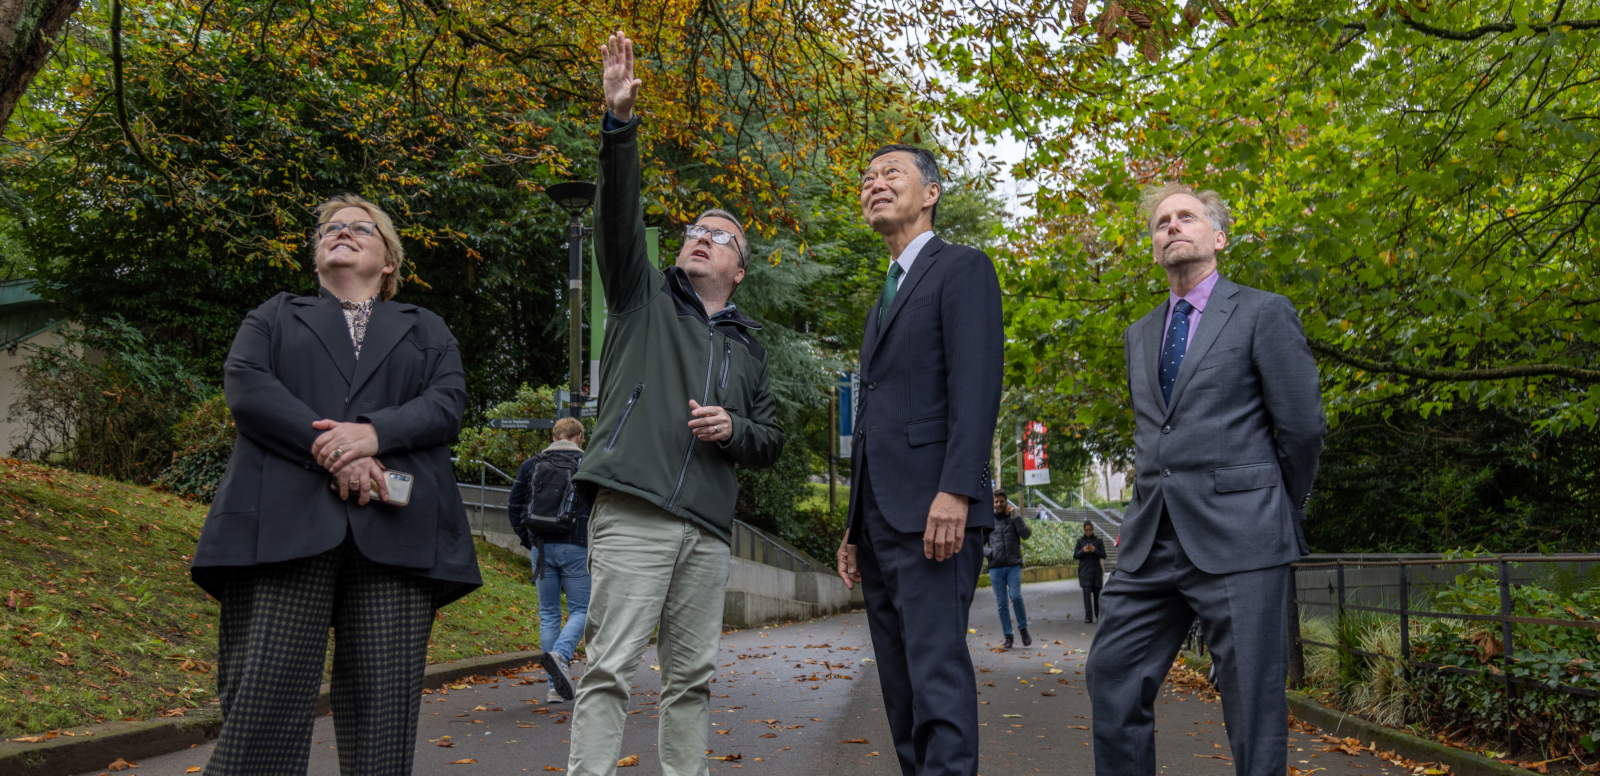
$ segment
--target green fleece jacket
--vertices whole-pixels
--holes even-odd
[[[601,134],[594,230],[598,267],[608,309],[601,365],[601,387],[597,424],[584,461],[574,478],[591,501],[598,488],[609,488],[642,498],[729,541],[738,488],[734,465],[757,469],[771,466],[780,455],[786,435],[775,419],[776,405],[769,386],[766,352],[752,334],[762,326],[735,310],[722,311],[712,321],[683,271],[674,265],[661,271],[650,263],[645,242],[637,134],[639,119]],[[733,419],[732,439],[720,443],[700,443],[688,429],[691,398],[704,406],[722,406]]]

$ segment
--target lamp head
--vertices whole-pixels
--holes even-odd
[[[545,193],[559,206],[565,210],[573,217],[579,216],[583,211],[591,206],[595,198],[597,187],[595,183],[586,181],[568,181],[548,186]]]

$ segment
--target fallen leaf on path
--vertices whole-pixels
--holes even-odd
[[[617,767],[630,767],[638,765],[640,759],[638,755],[630,755],[617,761]]]
[[[1045,697],[1056,697],[1056,693],[1047,691],[1039,693]]]
[[[716,732],[719,734],[726,735],[731,734],[731,730],[717,730]]]
[[[1066,726],[1070,729],[1086,730],[1090,730],[1089,726],[1074,725],[1072,726]]]
[[[1193,756],[1208,759],[1216,759],[1229,762],[1233,762],[1232,758],[1222,755],[1201,755],[1197,754]]]
[[[763,738],[775,738],[778,736],[774,733],[766,733],[758,737]]]
[[[777,751],[787,751],[791,749],[792,748],[787,746]]]
[[[868,744],[871,742],[867,739],[846,739],[848,740],[843,740],[839,743],[858,744]]]
[[[131,763],[121,758],[119,758],[108,766],[108,770],[113,771],[120,771],[138,767],[137,763]]]
[[[466,758],[464,759],[460,759],[455,761],[451,761],[446,764],[475,764],[478,762],[474,759],[470,758]]]
[[[198,773],[202,771],[202,768],[199,766],[190,766],[184,773]]]
[[[567,770],[562,768],[557,768],[553,766],[546,765],[544,768],[545,771],[552,771],[559,772]]]

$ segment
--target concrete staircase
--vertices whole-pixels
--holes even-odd
[[[1065,523],[1080,527],[1086,519],[1095,526],[1096,535],[1104,541],[1107,557],[1103,565],[1107,574],[1116,567],[1118,549],[1115,545],[1115,540],[1120,530],[1118,525],[1107,520],[1093,510],[1086,508],[1053,508],[1047,507],[1044,511]],[[1024,518],[1038,519],[1040,509],[1030,507],[1023,510]],[[1119,521],[1122,516],[1121,512],[1116,510],[1101,510]]]

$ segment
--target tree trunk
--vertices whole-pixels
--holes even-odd
[[[70,16],[79,9],[80,0],[0,0],[0,132],[5,128],[17,104],[37,74],[48,61],[55,45],[56,37]]]

